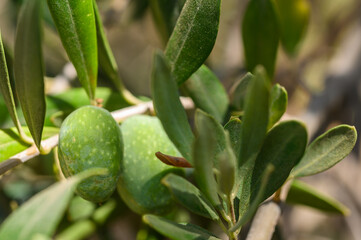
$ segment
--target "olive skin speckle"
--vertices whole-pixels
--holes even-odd
[[[120,127],[124,137],[124,158],[121,164],[121,174],[118,183],[118,192],[130,209],[139,214],[151,213],[154,214],[165,214],[172,210],[174,203],[170,193],[166,187],[161,184],[161,179],[169,173],[184,174],[184,170],[166,165],[156,158],[155,153],[159,151],[176,156],[181,156],[166,134],[158,118],[154,117],[138,115],[125,120]]]
[[[116,187],[120,172],[120,166],[123,156],[123,141],[121,132],[119,126],[108,111],[102,108],[91,106],[86,106],[78,109],[69,115],[62,124],[59,135],[59,160],[62,171],[65,177],[70,177],[90,168],[108,168],[108,174],[100,176],[93,176],[81,182],[78,186],[76,191],[78,195],[87,200],[98,203],[106,201],[112,194]],[[105,121],[106,126],[102,125]],[[111,139],[111,144],[108,143]]]

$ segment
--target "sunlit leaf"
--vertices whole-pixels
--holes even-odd
[[[310,207],[324,212],[337,214],[348,215],[349,213],[349,209],[341,203],[334,199],[319,192],[315,189],[309,185],[303,182],[296,180],[295,179],[292,183],[287,196],[286,201],[289,204],[302,205]]]
[[[90,236],[90,235],[96,231],[96,227],[95,223],[90,220],[83,220],[73,224],[67,228],[58,235],[57,235],[55,239],[58,240],[76,240],[83,239]]]
[[[197,107],[208,113],[214,117],[217,121],[222,123],[228,108],[228,102],[229,104],[228,96],[222,84],[215,74],[208,68],[203,64],[183,85],[183,90],[190,96]]]
[[[220,16],[220,0],[187,0],[179,17],[173,32],[168,42],[166,49],[165,54],[170,63],[170,68],[176,82],[180,84],[187,80],[204,62],[212,51],[217,36]]]
[[[31,239],[36,234],[42,234],[49,237],[53,235],[60,221],[78,183],[91,176],[104,174],[107,169],[91,169],[84,172],[65,181],[62,181],[55,184],[37,194],[12,213],[2,224],[0,227],[0,239],[11,239],[24,240]]]
[[[246,64],[247,70],[253,72],[256,65],[264,65],[269,77],[272,78],[274,73],[277,52],[279,40],[279,29],[277,16],[274,4],[272,0],[251,0],[248,5],[244,15],[242,26],[242,33]]]
[[[176,83],[172,77],[169,66],[163,54],[159,51],[154,54],[152,77],[152,83],[151,85],[155,111],[158,117],[161,121],[164,129],[171,140],[185,158],[189,161],[191,161],[191,147],[194,137],[192,131],[188,122],[186,113],[179,99],[179,95]]]
[[[15,83],[16,89],[25,119],[35,143],[38,148],[40,148],[41,137],[44,124],[46,106],[45,103],[45,96],[43,70],[43,65],[41,41],[41,5],[42,1],[36,0],[28,0],[22,7],[18,22],[15,43],[14,71],[16,84]]]
[[[204,229],[195,225],[189,224],[191,223],[183,224],[177,223],[164,218],[153,215],[143,215],[143,221],[162,234],[167,237],[174,240],[216,240],[220,239],[215,236]]]
[[[308,146],[304,155],[301,160],[293,170],[291,174],[292,178],[312,175],[326,170],[333,166],[346,157],[352,150],[356,143],[357,137],[357,133],[355,127],[350,126],[346,125],[341,125],[327,131],[327,132],[321,135]]]
[[[11,128],[13,129],[0,129],[0,162],[1,162],[9,158],[14,155],[23,151],[29,147],[30,145],[23,142],[15,130],[15,128]],[[42,138],[42,139],[46,139],[57,134],[60,130],[57,128],[49,127],[45,127],[43,131]],[[29,129],[25,127],[22,127],[25,134],[30,134]]]
[[[218,220],[219,218],[215,210],[207,199],[202,192],[187,180],[179,176],[173,174],[169,174],[164,178],[162,179],[162,183],[168,188],[176,200],[189,210],[199,215],[209,218],[213,220]]]
[[[77,72],[79,80],[86,91],[90,99],[94,101],[95,95],[95,91],[97,83],[98,62],[97,51],[97,41],[95,19],[93,5],[93,1],[87,0],[88,1],[58,0],[48,0],[47,2],[55,24],[58,31],[64,47]]]

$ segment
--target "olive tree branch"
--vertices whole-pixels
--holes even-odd
[[[0,163],[0,175],[1,175],[19,165],[41,154],[36,147],[37,146],[33,145],[25,150],[19,153]],[[143,114],[149,112],[154,112],[153,102],[145,102],[134,106],[132,106],[111,112],[112,116],[117,122],[121,122],[130,117],[136,115]],[[41,143],[44,152],[51,152],[49,151],[58,145],[59,135],[57,134],[45,140]],[[185,109],[194,109],[194,104],[190,98],[182,97],[180,99],[182,104]]]

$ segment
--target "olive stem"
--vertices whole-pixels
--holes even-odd
[[[19,153],[0,163],[0,175],[4,174],[4,173],[18,165],[27,161],[41,154],[40,153],[36,146],[32,144],[32,146],[25,150]],[[149,111],[154,112],[153,103],[150,101],[118,110],[111,112],[114,119],[118,122],[120,122],[132,116],[136,115],[143,114]],[[42,153],[49,152],[58,145],[59,134],[57,134],[45,140],[41,143],[43,150],[47,150]],[[194,105],[193,101],[189,98],[180,97],[180,99],[182,104],[185,109],[193,109]],[[12,164],[16,162],[18,164]]]

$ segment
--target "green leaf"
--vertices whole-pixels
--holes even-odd
[[[41,41],[41,5],[42,1],[34,0],[28,0],[22,7],[18,22],[15,43],[15,48],[14,69],[16,85],[16,90],[26,122],[36,145],[40,150],[40,145],[45,116],[45,111],[46,107],[45,102],[45,98],[43,72],[43,63]]]
[[[215,138],[215,142],[216,142],[214,150],[214,155],[212,159],[214,166],[214,167],[218,169],[219,165],[218,158],[217,158],[219,154],[220,154],[225,150],[227,145],[226,134],[223,127],[222,126],[214,117],[207,113],[199,109],[197,109],[195,115],[195,125],[197,129],[198,129],[202,128],[202,124],[204,124],[204,121],[207,121],[208,126]]]
[[[239,174],[238,183],[241,187],[240,194],[246,196],[246,193],[250,191],[250,183],[257,155],[261,148],[266,134],[268,122],[269,106],[269,92],[270,90],[269,81],[263,68],[257,68],[256,71],[255,76],[249,87],[249,90],[246,97],[244,117],[242,119],[242,124],[240,144],[240,152],[238,162]]]
[[[184,6],[171,36],[166,47],[165,54],[170,63],[171,71],[177,83],[180,84],[187,80],[204,62],[212,51],[217,36],[219,24],[220,12],[220,6],[221,0],[187,0]]]
[[[154,21],[158,31],[165,45],[168,41],[168,40],[171,35],[176,24],[177,20],[185,2],[185,0],[154,0],[150,1],[150,5]]]
[[[185,179],[179,176],[173,174],[169,174],[162,179],[162,184],[166,186],[170,191],[175,199],[181,204],[185,207],[192,212],[201,216],[209,218],[213,220],[219,220],[219,216],[217,215],[216,211],[203,193],[197,188],[192,184]]]
[[[247,70],[252,72],[257,65],[263,65],[267,71],[269,77],[272,78],[274,74],[275,64],[279,39],[279,31],[277,15],[274,4],[272,0],[251,0],[248,5],[243,19],[242,28],[242,33],[245,56]]]
[[[189,223],[185,224],[179,224],[164,218],[153,215],[143,215],[143,221],[162,234],[167,237],[174,240],[215,240],[219,239],[212,234],[205,230],[195,225]]]
[[[105,32],[102,22],[100,14],[95,0],[93,0],[94,13],[95,17],[96,28],[97,36],[98,60],[99,67],[101,68],[109,80],[111,80],[124,99],[126,101],[130,104],[135,104],[141,101],[136,98],[125,88],[123,83],[119,75],[118,71],[118,67],[111,49],[107,38]]]
[[[341,203],[336,200],[321,193],[309,185],[303,182],[297,180],[293,180],[286,199],[286,203],[291,204],[308,206],[321,211],[329,213],[347,215],[350,213],[349,209]]]
[[[172,77],[170,69],[164,56],[160,51],[156,51],[154,56],[151,85],[155,111],[158,117],[161,121],[164,129],[171,140],[185,158],[189,161],[191,161],[191,150],[194,137],[188,121],[186,113],[179,99],[179,95],[176,83]]]
[[[281,42],[286,53],[293,56],[297,53],[300,43],[306,32],[310,16],[310,4],[308,0],[291,0],[293,1],[285,0],[276,0],[275,2],[277,7],[279,20],[280,24],[280,28]]]
[[[97,83],[98,62],[97,51],[97,40],[95,20],[93,5],[93,1],[82,1],[64,0],[60,1],[56,0],[48,0],[48,5],[54,21],[65,49],[78,74],[78,77],[83,87],[92,101],[95,99],[95,91]]]
[[[271,90],[270,97],[270,101],[269,118],[268,129],[270,129],[273,125],[279,121],[285,112],[287,107],[288,99],[287,92],[284,87],[280,86],[279,84],[275,84],[272,88]]]
[[[75,240],[84,239],[89,236],[96,231],[96,225],[90,220],[83,220],[73,224],[67,228],[58,235],[57,235],[55,239],[58,240]]]
[[[249,207],[245,212],[245,213],[239,220],[230,230],[232,232],[236,231],[238,229],[246,223],[253,217],[262,201],[264,200],[263,197],[265,193],[266,187],[269,180],[271,174],[274,170],[274,166],[271,164],[269,164],[262,175],[262,178],[259,190],[257,193],[256,197],[254,199],[251,203]]]
[[[291,174],[292,178],[307,176],[316,174],[326,170],[333,166],[337,163],[343,159],[351,152],[353,148],[356,143],[357,137],[357,133],[355,128],[351,126],[347,125],[340,125],[336,127],[329,130],[320,136],[316,139],[308,146],[304,156],[301,160],[293,170]]]
[[[95,18],[97,38],[98,60],[99,67],[102,69],[107,76],[113,83],[119,91],[123,91],[124,87],[119,77],[118,72],[118,67],[106,36],[99,11],[95,0],[93,0],[93,5]]]
[[[218,156],[219,168],[218,166],[219,172],[218,183],[220,191],[230,198],[234,187],[235,180],[237,173],[237,169],[236,167],[237,163],[237,159],[234,153],[233,149],[231,145],[230,138],[228,132],[226,134],[226,145],[224,151],[220,154]]]
[[[232,107],[237,110],[244,110],[244,104],[248,88],[250,84],[250,83],[254,77],[251,73],[246,73],[242,78],[235,82],[231,88],[230,93],[230,102]]]
[[[68,216],[70,221],[76,221],[90,217],[94,211],[96,206],[95,205],[93,202],[88,201],[84,199],[79,196],[76,196],[71,200],[68,211]]]
[[[0,129],[0,162],[6,160],[12,156],[21,152],[31,146],[22,141],[19,136],[16,132],[14,128],[10,129]],[[44,127],[42,138],[43,140],[55,135],[58,134],[59,130],[58,128],[48,127]],[[30,134],[29,129],[25,127],[22,127],[23,132],[26,134]]]
[[[270,164],[274,165],[275,170],[271,175],[266,187],[265,192],[263,196],[262,201],[270,196],[282,186],[287,179],[292,169],[299,161],[303,156],[307,142],[307,132],[303,124],[297,121],[285,121],[272,128],[270,132],[268,133],[261,150],[256,160],[252,175],[249,182],[244,183],[249,186],[250,192],[243,191],[241,196],[240,213],[244,212],[247,208],[250,202],[254,200],[261,186],[264,169]]]
[[[235,154],[236,159],[239,159],[241,144],[241,139],[242,123],[240,119],[238,118],[233,118],[226,124],[224,128],[229,132],[230,140],[232,148]]]
[[[115,200],[113,199],[109,199],[105,204],[95,210],[95,211],[92,218],[98,224],[104,224],[104,223],[115,209],[117,205]]]
[[[213,116],[218,122],[223,122],[226,113],[228,108],[228,102],[229,104],[228,96],[222,84],[215,74],[208,68],[204,65],[203,65],[183,84],[183,88],[187,94],[191,97],[196,106],[206,112]]]
[[[0,239],[11,239],[23,240],[31,239],[36,234],[42,234],[50,237],[54,234],[56,227],[60,221],[78,183],[91,176],[105,174],[106,169],[93,168],[69,179],[68,180],[59,182],[37,194],[12,213],[2,224],[0,227]]]
[[[193,151],[194,173],[195,179],[200,189],[206,196],[209,199],[213,206],[217,206],[221,204],[217,193],[218,192],[217,185],[213,172],[213,165],[215,165],[213,162],[215,158],[217,151],[217,135],[213,128],[214,126],[210,117],[203,112],[197,110],[195,120],[196,123],[197,135],[193,145]]]
[[[19,132],[20,134],[21,130],[21,126],[17,115],[16,108],[9,76],[8,71],[7,64],[5,56],[5,52],[2,40],[1,33],[0,31],[0,88],[3,98],[4,98],[7,109],[12,119],[14,124]]]

